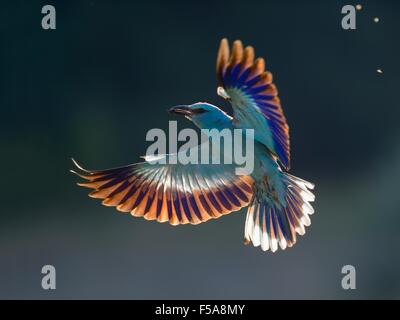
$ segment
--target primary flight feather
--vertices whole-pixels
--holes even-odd
[[[86,170],[73,161],[76,168],[73,172],[87,181],[78,184],[95,190],[88,195],[95,198],[103,199],[103,205],[114,206],[120,211],[129,212],[133,215],[160,222],[168,222],[173,225],[184,224],[197,224],[221,216],[248,206],[244,236],[246,244],[252,242],[254,246],[261,246],[262,250],[275,252],[278,248],[285,249],[295,244],[297,234],[304,235],[305,227],[310,225],[310,216],[314,211],[310,204],[315,198],[310,190],[314,188],[313,184],[289,174],[290,164],[290,151],[289,128],[281,107],[276,87],[272,81],[272,74],[265,70],[265,61],[261,58],[255,59],[254,49],[250,46],[244,48],[240,40],[234,41],[231,51],[227,40],[223,39],[220,45],[217,61],[218,94],[225,99],[229,100],[233,109],[233,118],[218,108],[208,103],[197,103],[190,105],[183,105],[170,109],[171,113],[183,115],[201,129],[254,129],[254,169],[250,175],[237,175],[235,172],[236,164],[173,164],[168,159],[177,155],[164,155],[166,164],[156,164],[147,159],[143,162],[112,169],[92,171]]]

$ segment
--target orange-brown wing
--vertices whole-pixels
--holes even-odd
[[[252,178],[248,176],[241,176],[235,175],[234,166],[218,165],[168,165],[152,164],[145,162],[112,169],[96,171],[89,171],[82,168],[74,161],[76,171],[71,171],[87,181],[77,184],[94,190],[88,196],[105,200],[101,203],[106,206],[115,206],[119,211],[128,212],[135,216],[160,222],[168,222],[173,225],[184,224],[198,224],[213,218],[217,218],[248,205],[252,196]]]
[[[249,46],[245,48],[239,40],[233,42],[232,51],[231,53],[227,39],[222,39],[220,46],[217,61],[217,75],[219,83],[218,94],[224,98],[229,99],[232,105],[234,113],[234,124],[239,128],[251,128],[255,130],[255,139],[264,144],[272,152],[276,155],[282,165],[289,171],[290,166],[290,152],[289,129],[278,96],[277,88],[272,82],[272,74],[265,70],[265,64],[264,59],[260,58],[254,60],[255,55],[253,47]]]

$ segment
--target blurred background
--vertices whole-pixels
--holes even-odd
[[[400,5],[398,1],[225,1],[86,1],[8,1],[0,4],[0,145],[1,149],[0,280],[0,298],[76,299],[99,298],[154,299],[314,299],[400,298],[400,201],[399,190],[400,168],[399,43]],[[292,173],[316,184],[315,214],[305,236],[301,237],[294,248],[272,254],[243,244],[245,210],[196,226],[173,227],[122,214],[87,197],[88,190],[75,185],[78,179],[69,172],[72,156],[88,169],[101,169],[137,162],[149,144],[144,138],[150,128],[168,129],[168,108],[178,104],[206,101],[216,104],[230,112],[230,106],[216,95],[215,58],[221,37],[254,45],[257,54],[264,57],[274,77],[291,130],[292,154]],[[360,3],[363,7],[357,14],[357,29],[346,31],[341,28],[343,5]],[[41,267],[48,264],[55,265],[57,273],[57,289],[46,291],[41,288]],[[357,273],[357,290],[343,290],[341,268],[346,264],[354,265]],[[41,9],[47,3],[56,7],[57,30],[43,30]],[[192,127],[188,121],[180,119],[179,128]]]

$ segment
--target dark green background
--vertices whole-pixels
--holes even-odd
[[[289,298],[400,298],[400,198],[399,57],[400,3],[396,1],[360,1],[364,9],[357,13],[357,31],[346,31],[341,28],[341,8],[349,1],[233,1],[215,2],[193,1],[7,1],[0,4],[0,82],[1,134],[0,298],[238,298],[242,299]],[[292,152],[292,173],[316,183],[316,213],[312,218],[313,223],[294,248],[274,254],[243,245],[245,210],[198,226],[172,227],[121,214],[86,196],[87,190],[75,186],[77,178],[69,173],[71,155],[88,168],[105,168],[136,162],[146,151],[145,133],[152,128],[167,128],[170,117],[165,110],[174,105],[202,101],[214,102],[230,112],[230,106],[216,96],[215,61],[218,44],[222,37],[237,39],[254,46],[273,73],[291,130]],[[57,11],[57,30],[47,32],[41,28],[41,9],[44,4],[54,4]],[[48,292],[41,289],[41,267],[46,264],[55,265],[57,272],[57,290]],[[357,272],[357,290],[347,292],[341,288],[341,267],[347,264],[355,265]],[[191,124],[180,118],[182,128]],[[373,23],[374,16],[380,17],[380,24]]]

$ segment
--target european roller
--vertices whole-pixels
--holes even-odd
[[[231,50],[226,38],[220,42],[216,68],[219,85],[217,91],[220,96],[230,102],[233,112],[232,117],[216,106],[202,102],[170,108],[171,113],[183,115],[201,129],[254,129],[254,170],[249,175],[236,175],[235,164],[172,164],[168,161],[163,164],[152,163],[148,158],[143,162],[106,170],[85,170],[74,161],[75,173],[86,181],[77,185],[95,189],[89,195],[94,198],[104,199],[102,203],[106,206],[115,206],[119,211],[129,212],[134,216],[161,222],[168,222],[172,225],[189,224],[198,224],[225,215],[248,206],[244,232],[244,242],[273,252],[293,246],[296,242],[297,236],[305,234],[305,227],[310,225],[310,216],[315,212],[310,204],[315,198],[310,190],[314,188],[313,184],[288,173],[290,169],[290,151],[289,128],[270,72],[266,71],[264,59],[255,57],[254,49],[250,45],[244,48],[241,41],[234,41]],[[163,156],[169,158],[177,155],[170,154]]]

